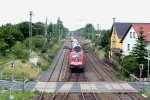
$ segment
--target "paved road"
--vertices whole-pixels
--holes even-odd
[[[24,84],[25,91],[26,90],[33,90],[37,83],[38,82],[28,82]],[[12,87],[13,90],[22,90],[23,88],[23,83],[21,82],[13,82]],[[5,88],[3,89],[7,89],[10,88],[11,84],[11,82],[9,81],[0,81],[0,87]]]
[[[128,83],[124,83],[125,85],[123,86],[130,86],[138,91],[145,89],[150,89],[150,81],[149,83],[147,82],[148,83],[144,82],[130,82],[127,84]],[[42,89],[43,89],[44,85],[40,85],[42,84],[40,83],[45,84],[47,83],[39,82],[26,82],[24,86],[25,90],[33,90],[39,87]],[[103,91],[108,90],[107,84],[109,83],[100,82],[96,82],[94,83],[93,83],[95,87],[99,90]],[[56,83],[48,83],[48,87],[46,88],[55,88],[56,90],[60,89],[60,88],[65,86],[66,83],[60,82],[59,83],[55,82]],[[13,82],[12,89],[15,90],[22,90],[23,88],[23,83],[21,82]],[[9,81],[0,81],[0,87],[3,87],[4,89],[8,88],[6,89],[10,88],[11,84],[11,82]],[[74,84],[73,82],[72,87],[73,85],[72,89],[76,91],[77,90],[81,88],[81,87],[83,88],[87,86],[87,84],[83,84],[85,85],[77,83]],[[116,87],[120,88],[118,85],[118,83],[112,83],[114,87]]]

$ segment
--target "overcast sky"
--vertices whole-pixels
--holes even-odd
[[[150,22],[150,12],[149,14],[150,5],[149,0],[0,0],[0,25],[8,23],[18,23],[24,21],[28,21],[29,19],[29,10],[33,11],[34,15],[33,18],[33,22],[35,22],[40,21],[45,22],[45,18],[48,17],[48,21],[51,22],[56,23],[58,16],[62,20],[65,26],[71,30],[74,30],[80,27],[84,27],[87,23],[91,23],[96,27],[99,23],[102,29],[107,29],[111,28],[112,22],[112,18],[115,17],[116,21],[123,22]]]

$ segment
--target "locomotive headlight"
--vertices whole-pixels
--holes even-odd
[[[75,64],[75,62],[71,62],[70,64]]]
[[[78,64],[82,65],[82,62],[78,62]]]

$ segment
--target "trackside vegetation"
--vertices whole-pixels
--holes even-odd
[[[9,23],[0,27],[0,71],[3,76],[1,77],[0,78],[3,79],[9,80],[11,79],[12,69],[12,61],[15,61],[15,69],[14,76],[17,81],[21,80],[23,79],[19,77],[24,77],[25,79],[32,80],[36,80],[38,77],[42,72],[42,71],[46,71],[50,66],[53,58],[58,49],[62,46],[63,42],[63,40],[65,37],[68,31],[68,29],[63,26],[63,22],[58,18],[57,23],[55,24],[51,23],[48,25],[47,26],[47,36],[45,36],[45,24],[42,22],[40,22],[32,23],[32,48],[32,52],[29,51],[29,41],[31,38],[29,35],[29,22],[25,21],[17,24],[13,24]],[[37,64],[33,64],[28,60],[35,57],[39,57],[38,58]]]
[[[13,91],[14,100],[32,100],[32,99],[35,94],[34,92],[28,91],[24,91],[24,92],[20,90],[18,91]],[[2,96],[0,96],[0,98],[2,100],[9,100],[10,91],[8,89],[7,92],[6,90]]]

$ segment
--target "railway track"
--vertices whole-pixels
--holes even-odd
[[[84,73],[71,73],[70,77],[65,81],[71,82],[75,82],[73,81],[78,82],[85,82],[89,81],[85,75]],[[80,95],[82,98],[80,99],[85,100],[98,100],[96,94],[92,91],[89,93],[81,91],[83,90],[81,89]],[[63,100],[69,100],[69,95],[73,94],[72,93],[71,90],[75,87],[72,86],[69,92],[64,96]]]
[[[56,58],[57,58],[53,64],[51,68],[48,72],[49,72],[48,76],[44,76],[47,77],[48,77],[47,82],[45,86],[43,91],[42,92],[37,94],[35,98],[32,100],[50,100],[52,96],[51,95],[47,96],[43,96],[46,95],[44,93],[49,81],[57,82],[61,81],[61,77],[63,76],[64,70],[66,68],[64,68],[67,64],[67,62],[66,62],[68,58],[68,55],[67,55],[69,51],[66,49],[64,49],[64,45],[69,45],[69,41],[68,41],[66,42],[65,42],[61,49],[63,49],[58,53]]]
[[[64,46],[70,46],[71,42],[70,44],[70,40],[66,40],[63,46],[63,49],[62,49],[60,54],[58,55],[57,59],[58,60],[53,63],[55,63],[53,68],[52,69],[50,77],[49,75],[49,80],[47,81],[56,82],[62,81],[61,80],[63,76],[63,72],[64,74],[65,69],[68,65],[67,61],[68,63],[68,57],[70,50],[66,49],[64,49]]]
[[[85,74],[86,73],[69,73],[64,80],[64,82],[75,82],[75,83],[70,89],[67,93],[59,93],[56,91],[51,95],[45,99],[44,94],[45,88],[44,91],[40,94],[38,94],[38,99],[34,99],[37,100],[70,100],[74,99],[83,100],[103,100],[101,97],[100,94],[98,97],[98,94],[93,92],[92,88],[91,87],[91,92],[85,92],[81,90],[80,92],[71,92],[75,90],[76,84],[77,86],[79,82],[90,82],[90,81]],[[89,52],[91,53],[85,53],[85,59],[88,65],[94,69],[95,73],[101,81],[114,82],[114,81],[117,82],[117,80],[110,74],[109,74],[105,68],[108,68],[106,64],[99,59],[95,53]],[[114,92],[112,93],[108,93],[110,94],[112,98],[107,99],[103,99],[106,100],[111,100],[109,99],[116,100],[142,100],[135,97],[137,96],[130,93],[125,89],[122,89],[125,91],[123,92],[121,91],[119,92],[110,84]],[[64,61],[67,61],[68,58],[65,56],[61,58],[62,54],[59,54],[60,56],[56,62],[55,63],[57,64],[57,61],[61,59],[62,59],[62,63],[60,63],[57,65],[63,65],[60,67],[58,68],[54,68],[52,71],[53,73],[50,75],[54,75],[49,78],[50,81],[57,80],[55,81],[60,81],[65,69],[65,67],[61,67],[64,66],[67,66],[67,63]],[[68,55],[69,51],[65,50],[61,52],[65,52],[64,55]],[[58,70],[57,75],[55,72],[56,69]],[[123,88],[123,87],[121,85],[119,86]],[[88,52],[87,50],[86,52]],[[55,74],[53,74],[54,72]],[[53,77],[55,78],[52,78]],[[89,85],[90,87],[90,84]],[[45,87],[46,89],[46,86]]]
[[[92,65],[95,71],[97,75],[98,74],[99,79],[104,81],[111,82],[117,82],[117,80],[113,77],[115,76],[113,76],[107,72],[105,68],[108,68],[106,64],[102,61],[99,59],[97,55],[91,52],[89,53],[85,53],[85,59],[86,59],[89,64],[90,62],[91,67]],[[137,98],[130,93],[120,85],[124,91],[123,92],[121,91],[122,92],[117,92],[116,89],[111,86],[113,88],[115,96],[116,94],[118,98],[118,99],[123,100],[138,100]],[[83,45],[83,47],[85,51],[86,52],[90,52],[86,49],[88,48],[85,48]]]

